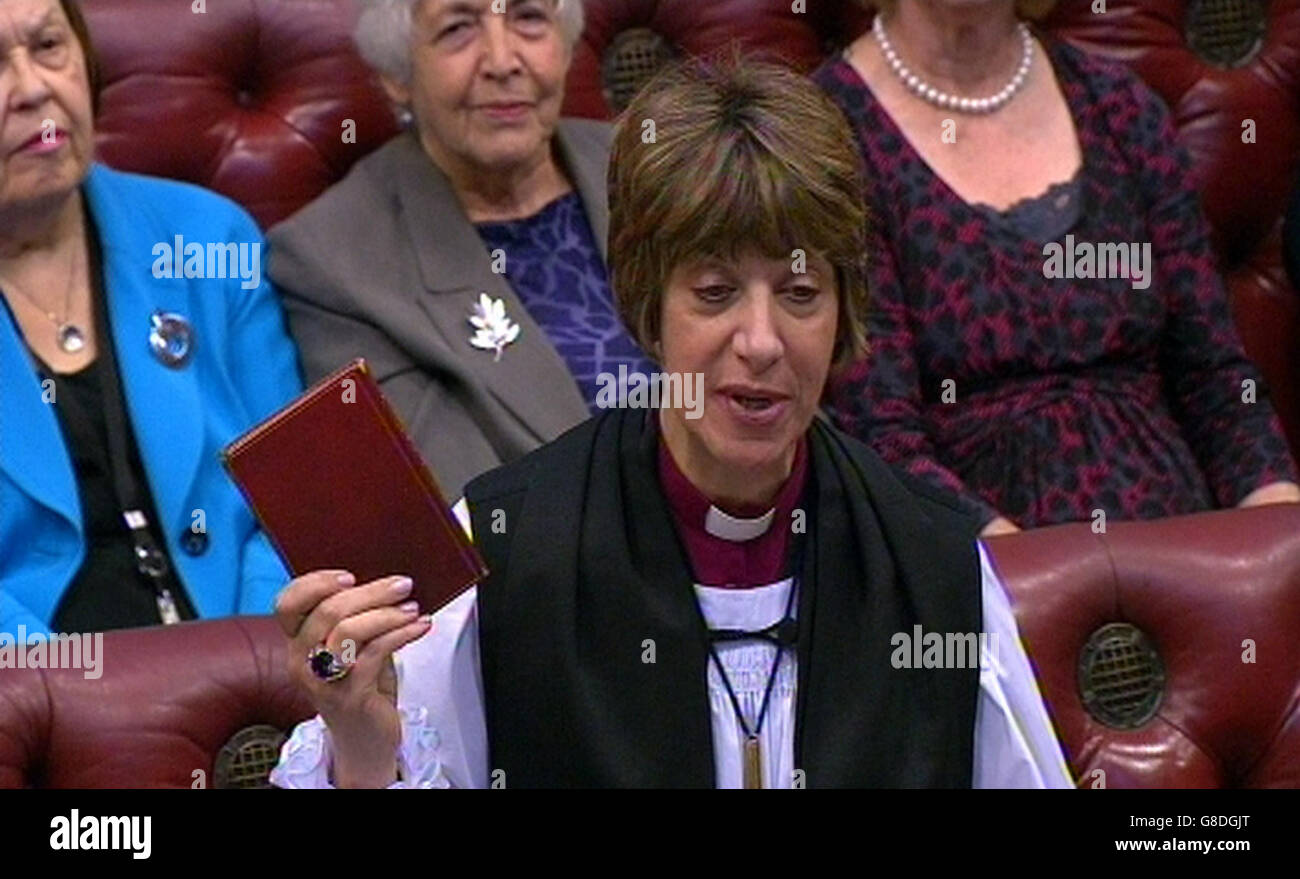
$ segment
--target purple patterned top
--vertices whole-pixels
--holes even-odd
[[[593,414],[599,410],[596,404],[600,373],[608,373],[617,381],[620,363],[626,365],[628,374],[652,374],[656,369],[624,327],[614,305],[605,266],[578,192],[573,192],[550,203],[533,216],[513,221],[475,224],[489,252],[500,247],[506,254],[506,278],[533,320],[541,327],[568,367]]]
[[[850,120],[868,168],[867,200],[874,222],[869,242],[869,357],[855,365],[828,394],[829,410],[841,427],[870,443],[885,459],[957,494],[987,520],[1000,512],[1024,528],[1090,518],[1098,508],[1113,518],[1151,518],[1233,505],[1262,484],[1295,478],[1295,466],[1257,371],[1245,355],[1229,312],[1186,156],[1160,99],[1128,72],[1055,41],[1046,45],[1074,119],[1084,157],[1079,218],[1068,231],[1075,243],[1150,243],[1152,259],[1145,290],[1126,277],[1079,280],[1045,276],[1047,238],[963,201],[920,157],[847,60],[835,57],[813,74]],[[1258,402],[1247,399],[1253,380]]]

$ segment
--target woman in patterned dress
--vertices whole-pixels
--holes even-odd
[[[1039,14],[1052,4],[995,0],[901,0],[883,5],[875,27],[813,75],[849,118],[869,170],[867,201],[874,220],[868,243],[873,304],[869,318],[870,353],[830,393],[830,406],[840,426],[870,443],[884,458],[950,492],[980,515],[988,535],[1072,520],[1157,517],[1214,508],[1300,500],[1293,462],[1265,390],[1234,329],[1185,153],[1178,147],[1166,107],[1135,76],[1029,29],[1019,16]]]

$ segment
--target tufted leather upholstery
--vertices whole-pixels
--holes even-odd
[[[1300,787],[1300,583],[1300,507],[1223,511],[1151,522],[1116,523],[1102,536],[1085,524],[1059,526],[990,541],[997,565],[1014,597],[1019,625],[1056,727],[1081,787],[1092,787],[1103,770],[1106,787]],[[86,680],[78,670],[9,670],[0,675],[0,787],[190,787],[199,768],[211,786],[217,752],[240,728],[263,723],[286,729],[314,712],[287,679],[283,638],[270,618],[238,618],[105,634],[101,680]],[[1119,621],[1134,623],[1148,635],[1165,664],[1165,682],[1156,716],[1133,731],[1110,729],[1085,712],[1076,673],[1083,645],[1098,626]],[[1256,663],[1242,662],[1244,639],[1254,640]]]
[[[1092,769],[1105,769],[1108,786],[1300,786],[1300,530],[1300,511],[1279,508],[1207,514],[1159,522],[1114,524],[1104,538],[1077,524],[996,540],[994,551],[1014,593],[1027,644],[1075,768],[1087,785]],[[102,157],[116,167],[195,181],[232,196],[268,226],[307,202],[396,131],[384,96],[350,47],[350,0],[219,0],[200,15],[178,0],[82,0],[106,73],[99,143]],[[104,678],[89,682],[77,671],[7,670],[0,678],[0,786],[191,786],[195,768],[211,772],[215,753],[235,730],[255,722],[286,728],[310,710],[286,680],[280,636],[269,619],[237,619],[107,634]],[[1101,17],[1072,0],[1061,5],[1048,27],[1067,39],[1130,64],[1166,97],[1196,162],[1242,336],[1269,379],[1295,448],[1300,446],[1300,354],[1296,291],[1283,281],[1279,245],[1280,207],[1295,180],[1300,146],[1300,3],[1273,0],[1263,47],[1245,67],[1220,71],[1197,60],[1182,35],[1188,0],[1111,0]],[[794,15],[787,0],[587,0],[588,26],[571,71],[566,110],[574,115],[607,116],[611,111],[598,82],[605,50],[628,28],[649,27],[686,52],[706,51],[738,38],[807,70],[866,26],[867,15],[850,0],[807,0],[807,14]],[[1131,733],[1103,728],[1085,714],[1074,677],[1080,646],[1098,623],[1130,619],[1146,631],[1166,660],[1165,700],[1156,718]],[[1239,661],[1245,637],[1257,640],[1258,664]],[[1257,120],[1257,144],[1241,144],[1241,121]],[[343,138],[346,119],[356,122],[355,144]]]
[[[196,769],[203,771],[203,787],[214,786],[214,762],[223,745],[240,729],[260,723],[286,729],[314,713],[305,697],[289,681],[285,666],[285,638],[271,617],[246,617],[104,633],[99,679],[87,679],[82,669],[9,669],[0,674],[0,786],[67,788],[193,787]]]
[[[244,205],[265,227],[284,219],[341,177],[352,163],[390,138],[398,130],[385,98],[366,65],[354,54],[350,37],[353,14],[348,0],[220,0],[205,3],[206,13],[193,13],[191,3],[172,0],[81,0],[104,73],[103,103],[97,125],[100,158],[118,169],[188,180],[216,190]],[[344,143],[345,120],[356,122],[356,144]]]
[[[1088,523],[1057,526],[988,541],[1000,572],[1015,598],[1018,624],[1055,723],[1081,787],[1091,787],[1102,769],[1106,787],[1300,787],[1300,646],[1294,634],[1300,630],[1300,507],[1284,506],[1221,511],[1147,522],[1111,523],[1107,534],[1094,534]],[[1103,624],[1129,622],[1145,632],[1163,661],[1166,685],[1155,717],[1134,730],[1117,730],[1099,723],[1085,710],[1077,674],[1084,642]],[[1255,663],[1242,662],[1247,638],[1255,643]]]

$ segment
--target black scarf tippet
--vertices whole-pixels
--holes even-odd
[[[689,569],[655,470],[658,437],[653,410],[609,410],[524,458],[476,479],[467,488],[474,535],[492,573],[478,591],[481,654],[491,770],[503,770],[506,787],[713,787],[715,782],[704,628]],[[981,629],[980,572],[975,543],[977,524],[938,492],[892,470],[865,446],[817,420],[809,431],[808,529],[800,587],[795,762],[807,787],[969,787],[979,669],[896,669],[890,662],[895,632],[977,633]]]

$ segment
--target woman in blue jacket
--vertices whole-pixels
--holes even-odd
[[[297,362],[274,291],[262,276],[262,236],[253,221],[233,203],[197,187],[115,172],[92,162],[97,74],[85,24],[72,0],[6,0],[0,14],[0,641],[36,632],[101,630],[239,613],[267,613],[287,574],[218,460],[219,448],[292,398],[301,387]]]

